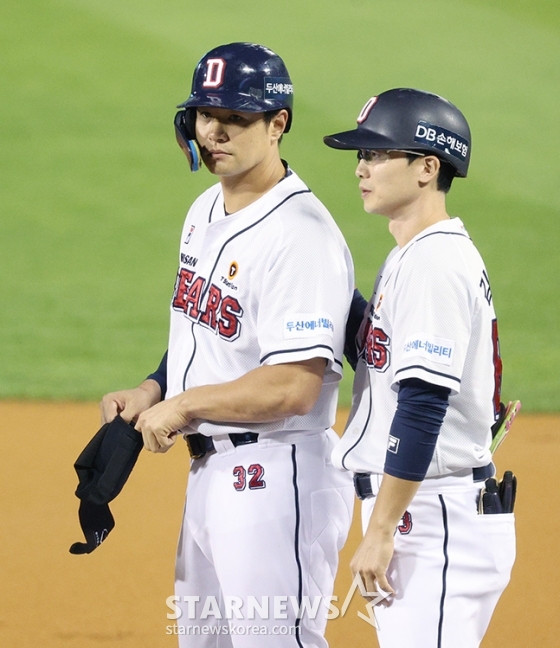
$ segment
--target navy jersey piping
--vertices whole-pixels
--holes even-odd
[[[400,369],[395,372],[395,376],[400,373],[407,370],[412,369],[420,369],[429,373],[450,379],[460,384],[462,379],[460,379],[448,374],[429,369],[421,365],[409,365],[411,366],[404,367]]]
[[[395,271],[400,274],[401,268],[400,263],[409,250],[413,248],[415,244],[421,241],[426,238],[437,235],[441,235],[458,236],[466,238],[469,240],[471,240],[468,235],[457,232],[432,232],[434,233],[427,234],[421,237],[412,243],[402,254],[399,260],[399,264]],[[386,281],[384,285],[386,285]],[[397,276],[398,279],[398,273]]]
[[[371,416],[372,410],[372,398],[371,381],[368,392],[369,390],[369,401],[368,414],[362,430],[359,437],[353,445],[346,451],[341,460],[341,464],[344,469],[348,469],[345,463],[347,457],[359,444],[363,438],[366,431],[368,427]],[[368,382],[370,381],[369,377],[369,372],[367,372]]]
[[[190,359],[185,370],[182,383],[183,385],[183,391],[187,390],[186,389],[186,381],[188,372],[193,361],[196,353],[197,348],[197,344],[195,332],[195,323],[191,321],[191,332],[193,340],[194,345],[192,354]]]
[[[311,193],[311,189],[305,189],[293,193],[286,197],[258,220],[250,225],[231,236],[223,245],[218,253],[214,264],[209,275],[206,285],[201,294],[200,303],[203,303],[205,297],[210,287],[213,274],[220,258],[226,247],[232,240],[259,224],[269,216],[277,209],[290,199],[297,195]],[[185,370],[183,378],[183,386],[185,390],[187,373],[191,366],[196,352],[196,342],[194,324],[193,325],[192,332],[195,345],[191,358]],[[210,211],[210,215],[213,208],[217,200],[218,196],[217,196]]]
[[[202,303],[211,283],[211,279],[222,254],[229,243],[236,238],[259,224],[272,214],[276,210],[289,200],[295,196],[312,192],[309,188],[304,190],[300,190],[291,194],[282,200],[258,220],[232,235],[227,241],[225,241],[217,255],[214,265],[211,270],[207,284],[201,295],[201,303]]]
[[[439,231],[437,232],[433,232],[420,237],[410,246],[404,252],[401,257],[401,260],[405,255],[413,246],[426,238],[433,236],[440,235],[458,236],[466,238],[469,240],[471,240],[469,236],[465,234],[458,232],[443,232]]]
[[[281,354],[298,352],[310,350],[320,348],[326,349],[330,351],[334,354],[333,348],[327,345],[319,344],[311,346],[300,348],[280,350],[271,352],[266,355],[259,360],[261,364],[273,355],[277,355]],[[334,357],[334,362],[341,367],[343,366],[343,362],[335,358]]]
[[[444,533],[443,548],[444,563],[442,573],[442,592],[440,602],[440,613],[438,625],[438,636],[437,647],[442,648],[444,612],[447,584],[447,573],[449,564],[448,547],[449,534],[447,514],[447,510],[443,497],[440,493],[438,496],[441,504],[442,512],[442,517]]]
[[[298,573],[298,609],[301,609],[303,585],[302,567],[299,552],[300,515],[299,500],[299,492],[297,480],[297,468],[296,447],[293,443],[291,452],[293,471],[294,505],[295,505],[295,522],[294,545],[295,557]],[[300,629],[301,619],[299,614],[295,622],[296,633],[295,635],[298,646],[303,648],[300,636]]]
[[[209,212],[208,223],[211,223],[212,221],[212,214],[215,206],[219,197],[220,193],[218,193],[211,207]]]

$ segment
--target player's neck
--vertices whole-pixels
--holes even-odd
[[[408,244],[414,237],[429,227],[440,221],[447,220],[450,218],[446,210],[445,199],[445,194],[439,192],[433,200],[421,201],[410,206],[405,210],[400,213],[389,216],[389,230],[395,239],[397,245],[401,248]]]
[[[224,206],[227,213],[232,214],[248,206],[260,198],[276,185],[286,175],[286,170],[279,157],[257,166],[244,173],[234,176],[222,176],[220,180],[224,197]]]

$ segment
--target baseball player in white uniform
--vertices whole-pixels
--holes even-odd
[[[337,466],[354,474],[356,491],[362,502],[364,537],[350,565],[354,573],[359,573],[369,593],[384,591],[390,595],[375,607],[381,648],[475,648],[481,642],[497,602],[509,579],[515,553],[514,513],[482,514],[479,507],[481,489],[495,471],[490,450],[493,426],[499,417],[502,365],[499,352],[497,322],[487,271],[460,218],[449,218],[445,198],[454,176],[466,177],[470,157],[471,137],[466,119],[456,107],[439,96],[410,88],[392,89],[370,99],[360,113],[356,129],[325,137],[325,143],[332,148],[358,150],[357,176],[365,211],[385,216],[397,244],[379,271],[369,303],[356,292],[348,328],[355,343],[353,362],[356,367],[352,407],[344,435],[334,450],[333,461]]]
[[[341,377],[345,328],[353,291],[353,265],[345,241],[330,214],[279,154],[279,141],[291,126],[293,86],[282,59],[266,47],[248,43],[234,43],[214,48],[196,65],[190,98],[182,104],[175,121],[178,140],[194,171],[201,161],[220,181],[197,198],[188,213],[181,236],[178,271],[171,303],[170,345],[159,369],[136,389],[106,395],[101,406],[106,420],[119,413],[143,433],[145,448],[164,453],[183,433],[192,457],[184,516],[176,563],[177,632],[180,646],[253,648],[294,646],[324,648],[326,620],[340,549],[349,531],[354,495],[351,476],[331,465],[331,454],[337,437],[331,428],[335,418],[338,384]]]

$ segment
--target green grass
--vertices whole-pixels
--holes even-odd
[[[296,87],[294,127],[283,143],[283,154],[332,211],[347,239],[355,259],[357,286],[369,294],[376,270],[393,244],[383,219],[364,214],[356,187],[353,155],[327,149],[321,142],[324,134],[351,127],[362,105],[371,96],[390,87],[411,86],[441,93],[463,109],[475,134],[470,178],[456,182],[449,197],[450,213],[461,216],[488,264],[500,324],[505,398],[521,398],[525,411],[559,411],[560,399],[556,367],[560,364],[559,289],[560,196],[555,145],[560,139],[560,5],[552,0],[438,0],[389,2],[380,0],[306,2],[287,0],[281,5],[258,6],[247,0],[193,5],[179,0],[32,0],[27,3],[4,0],[0,23],[0,143],[0,255],[3,271],[0,286],[0,397],[96,399],[108,390],[134,385],[156,366],[167,341],[168,304],[175,272],[178,235],[188,205],[213,179],[205,172],[190,176],[173,136],[172,121],[176,104],[188,96],[192,70],[200,55],[217,44],[239,40],[259,41],[278,51],[287,62]],[[342,384],[342,404],[350,403],[351,371]]]

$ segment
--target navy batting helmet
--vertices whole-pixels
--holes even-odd
[[[204,106],[222,108],[246,112],[264,112],[283,109],[288,111],[289,117],[285,132],[289,131],[291,124],[293,101],[293,86],[287,69],[282,59],[271,50],[259,44],[247,43],[233,43],[217,47],[206,54],[199,62],[194,72],[190,97],[177,107],[185,109]]]
[[[371,99],[366,103],[357,119],[358,125],[356,129],[324,137],[324,143],[333,148],[342,149],[406,150],[423,152],[435,155],[452,166],[457,176],[466,177],[471,153],[471,134],[467,121],[459,109],[451,103],[438,95],[419,90],[407,88],[399,88],[386,91]]]

